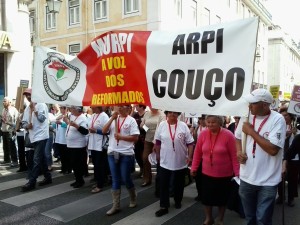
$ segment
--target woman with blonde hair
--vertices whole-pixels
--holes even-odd
[[[154,146],[154,136],[156,129],[160,123],[161,121],[165,120],[165,116],[163,112],[162,111],[158,109],[150,108],[150,111],[147,111],[142,119],[140,126],[142,128],[146,131],[144,146],[143,157],[143,182],[140,186],[145,187],[152,184],[152,176],[151,165],[148,160],[148,156],[152,153],[152,150]]]

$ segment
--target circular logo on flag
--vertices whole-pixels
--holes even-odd
[[[43,61],[43,83],[45,90],[49,97],[57,101],[65,101],[70,93],[75,89],[79,82],[80,78],[80,69],[71,64],[65,60],[64,56],[58,53],[54,52],[47,53],[48,58]]]
[[[300,103],[296,103],[298,104],[295,104],[294,109],[295,112],[300,113]]]

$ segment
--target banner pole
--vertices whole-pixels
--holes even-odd
[[[259,50],[257,46],[254,53],[255,54],[253,60],[253,69],[252,80],[252,84],[253,84],[255,70],[256,58],[257,58],[259,54],[258,50]],[[242,153],[245,154],[246,152],[246,146],[247,136],[243,131],[242,136]],[[248,116],[246,116],[246,118],[245,122],[249,122],[250,109],[248,112]],[[258,34],[258,30],[259,26],[257,26],[256,35],[256,46],[257,44]],[[251,90],[255,89],[254,88],[253,85],[252,85]],[[258,19],[258,23],[259,25],[259,21]]]
[[[246,146],[247,136],[243,131],[242,136],[242,153],[245,154],[246,152]],[[248,111],[248,114],[245,118],[245,122],[249,122],[249,119],[250,111]]]

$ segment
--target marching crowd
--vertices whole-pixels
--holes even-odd
[[[249,103],[249,118],[208,115],[203,115],[198,118],[185,118],[181,112],[165,111],[141,105],[127,105],[112,107],[94,106],[90,107],[55,105],[48,106],[44,103],[35,103],[31,101],[31,89],[27,88],[23,94],[29,103],[19,112],[11,103],[11,99],[5,97],[3,101],[4,108],[1,115],[1,133],[3,142],[4,162],[12,167],[20,166],[18,172],[27,171],[27,182],[20,191],[25,192],[35,189],[38,176],[43,174],[44,178],[38,185],[43,186],[52,183],[51,171],[54,157],[61,162],[61,173],[66,174],[74,173],[74,181],[70,185],[77,189],[85,184],[84,178],[88,173],[88,161],[93,163],[95,185],[92,188],[91,193],[101,192],[107,182],[111,182],[112,208],[105,214],[112,215],[120,211],[121,185],[125,186],[130,196],[129,207],[137,207],[137,197],[132,175],[136,162],[140,168],[141,188],[153,183],[151,168],[156,165],[157,171],[155,179],[155,194],[160,200],[159,209],[154,213],[158,218],[166,214],[170,206],[170,198],[174,198],[174,208],[181,209],[186,178],[192,176],[195,181],[198,194],[194,199],[203,203],[205,216],[203,225],[222,225],[227,207],[233,191],[233,182],[239,183],[238,199],[240,203],[239,214],[244,217],[247,225],[271,225],[274,203],[283,204],[285,200],[282,190],[285,178],[288,182],[288,192],[287,205],[294,206],[294,198],[298,197],[300,136],[297,126],[297,118],[289,113],[285,104],[278,110],[271,110],[270,106],[273,102],[273,97],[267,90],[257,89],[243,98]],[[213,218],[213,207],[218,207],[217,217]]]

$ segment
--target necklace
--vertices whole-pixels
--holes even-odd
[[[101,113],[97,114],[96,118],[95,119],[95,114],[92,119],[91,128],[94,128],[94,124],[99,116],[100,114]]]

